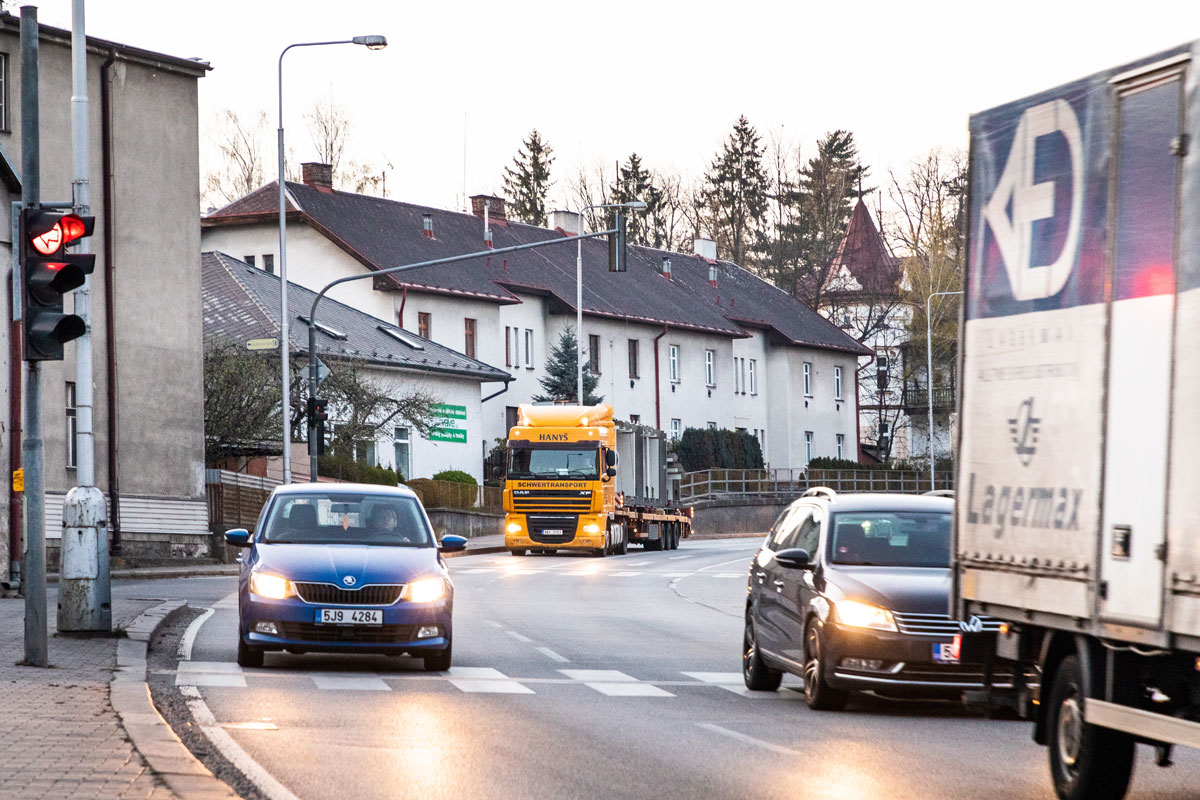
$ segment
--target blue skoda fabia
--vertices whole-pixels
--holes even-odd
[[[265,651],[380,653],[422,657],[426,671],[442,671],[451,666],[453,587],[440,552],[465,549],[466,538],[443,536],[440,549],[419,499],[409,488],[355,484],[295,484],[278,487],[268,501],[253,535],[241,528],[225,533],[229,544],[248,548],[240,569],[238,664],[250,667],[262,666]]]

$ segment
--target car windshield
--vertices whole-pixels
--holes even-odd
[[[261,541],[268,543],[296,543],[395,546],[430,546],[432,539],[418,501],[413,498],[388,494],[359,494],[314,491],[310,493],[283,495],[274,502],[263,527]]]
[[[599,449],[594,446],[590,448],[578,445],[557,446],[517,447],[510,448],[508,474],[509,479],[522,479],[571,478],[595,480],[599,474]]]
[[[831,522],[830,558],[833,563],[847,565],[945,568],[949,566],[950,550],[951,514],[947,512],[878,512],[834,513]]]

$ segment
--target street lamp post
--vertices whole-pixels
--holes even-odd
[[[577,342],[577,401],[580,406],[584,405],[582,309],[582,238],[577,243],[577,290],[576,294],[577,322],[576,330]],[[579,212],[579,223],[580,233],[584,232],[584,211],[600,208],[622,208],[634,210],[642,210],[646,208],[646,202],[638,200],[623,203],[611,204],[596,204],[583,207]]]
[[[927,296],[926,307],[927,337],[926,341],[927,357],[927,391],[928,413],[927,421],[928,441],[928,454],[930,475],[930,491],[935,491],[935,458],[933,450],[933,399],[932,395],[933,383],[931,333],[931,301],[933,297],[944,296],[962,295],[963,291],[950,291],[946,292],[935,292]]]
[[[285,47],[280,55],[278,63],[278,171],[279,205],[279,273],[281,285],[281,304],[280,341],[282,369],[282,396],[281,403],[283,423],[283,480],[285,484],[291,482],[291,463],[290,444],[291,432],[290,409],[290,354],[286,258],[286,200],[282,84],[282,65],[284,56],[292,48],[344,44],[352,44],[365,46],[372,50],[384,49],[387,45],[386,37],[379,35],[365,35],[343,40],[297,43]]]

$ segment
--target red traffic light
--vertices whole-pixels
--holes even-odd
[[[49,228],[40,232],[31,230],[31,244],[38,253],[48,256],[56,254],[65,246],[78,239],[91,235],[94,218],[90,217],[85,218],[72,214],[66,214],[57,218]]]

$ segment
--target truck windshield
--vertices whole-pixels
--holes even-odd
[[[859,513],[839,513],[832,516],[830,555],[833,563],[847,565],[945,568],[949,567],[951,514],[939,512],[863,512]]]
[[[509,455],[508,478],[513,479],[535,479],[558,478],[597,479],[599,475],[599,450],[595,448],[559,446],[557,447],[511,448]]]

